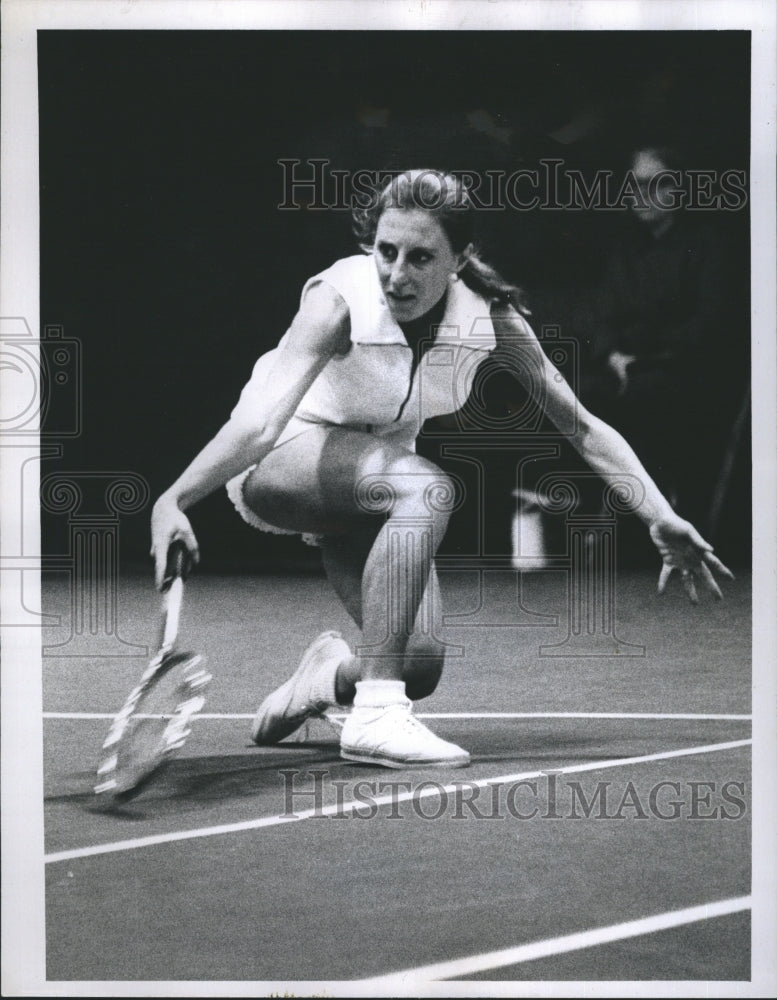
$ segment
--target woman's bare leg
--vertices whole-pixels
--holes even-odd
[[[409,699],[416,700],[426,697],[434,691],[440,678],[444,663],[444,644],[439,640],[442,618],[442,606],[439,584],[436,572],[433,567],[427,589],[417,614],[413,630],[404,651],[402,675]],[[357,625],[362,629],[362,583],[365,565],[375,541],[375,529],[368,532],[342,536],[328,536],[322,543],[323,564],[329,580],[349,614]],[[359,658],[342,665],[337,676],[337,699],[340,704],[349,704],[353,698],[356,682],[362,679],[362,666]]]
[[[280,527],[325,534],[329,576],[346,608],[361,625],[363,639],[353,671],[349,671],[348,686],[357,679],[407,679],[420,697],[434,689],[442,664],[442,648],[435,639],[431,616],[439,606],[439,587],[433,572],[433,559],[447,527],[453,489],[445,474],[430,462],[371,435],[337,428],[316,427],[272,451],[246,481],[245,499],[261,518]],[[428,672],[430,681],[424,686],[417,675]],[[361,563],[360,607],[357,573]]]

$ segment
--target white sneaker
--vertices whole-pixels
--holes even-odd
[[[339,633],[330,631],[320,634],[307,648],[297,669],[291,678],[269,695],[260,706],[254,718],[252,728],[252,740],[259,745],[275,744],[295,731],[311,716],[323,716],[324,710],[336,704],[335,683],[337,669],[342,662],[351,655],[350,649]]]
[[[470,764],[470,754],[461,748],[438,737],[411,714],[411,701],[407,700],[382,707],[354,707],[345,722],[341,736],[341,758],[395,768],[441,765],[452,767],[464,767]]]

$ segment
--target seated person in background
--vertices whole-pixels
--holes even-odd
[[[642,198],[630,209],[627,229],[609,257],[603,278],[587,362],[583,365],[581,395],[585,405],[628,438],[675,508],[705,523],[727,430],[745,385],[749,343],[744,308],[733,325],[736,282],[726,258],[719,210],[689,212],[683,208],[678,180],[684,175],[676,154],[663,147],[638,148],[630,163]]]

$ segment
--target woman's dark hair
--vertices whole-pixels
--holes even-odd
[[[385,187],[372,193],[369,199],[354,204],[352,209],[353,229],[361,248],[366,252],[372,252],[379,219],[387,208],[422,209],[437,218],[446,234],[455,253],[461,253],[470,243],[474,243],[474,208],[466,187],[461,180],[447,173],[430,169],[406,171],[393,177]],[[508,282],[473,249],[458,276],[471,289],[484,297],[511,304],[524,313],[528,313],[521,289]]]

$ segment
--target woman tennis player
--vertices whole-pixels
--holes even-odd
[[[224,484],[243,519],[260,529],[310,535],[321,547],[326,575],[363,636],[355,654],[335,631],[323,633],[311,643],[294,675],[264,700],[254,719],[253,738],[257,744],[272,744],[291,734],[308,718],[332,706],[353,704],[341,733],[341,756],[391,767],[469,764],[467,751],[438,737],[411,714],[412,702],[433,692],[442,673],[444,648],[438,639],[442,608],[433,558],[446,531],[455,485],[439,468],[415,453],[415,440],[425,419],[457,411],[467,399],[477,367],[503,342],[521,354],[517,373],[557,426],[568,426],[575,411],[573,444],[594,471],[604,476],[627,473],[640,479],[645,494],[637,510],[663,560],[658,587],[662,592],[672,571],[679,570],[689,597],[696,601],[696,582],[721,597],[712,572],[732,576],[689,522],[679,519],[621,435],[583,409],[570,388],[547,358],[515,302],[518,292],[478,257],[472,242],[473,208],[463,184],[448,174],[429,170],[408,172],[393,179],[369,205],[354,211],[355,228],[365,253],[339,260],[304,284],[299,310],[277,347],[260,358],[229,420],[153,507],[152,552],[160,585],[169,544],[181,538],[196,561],[199,549],[185,510]]]

